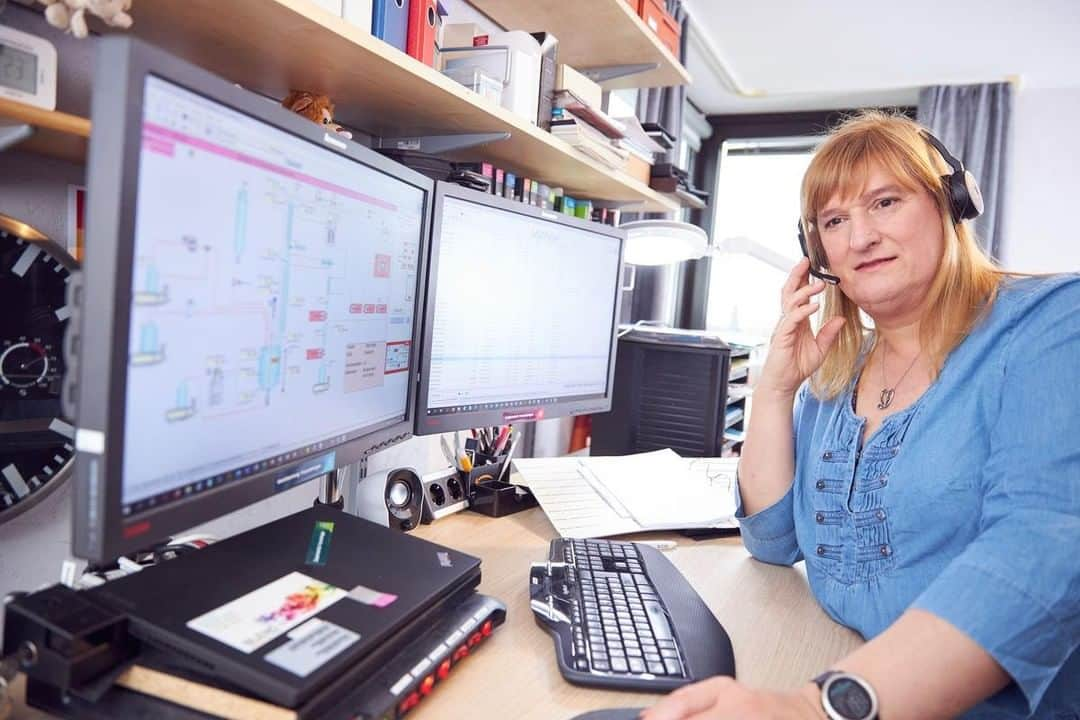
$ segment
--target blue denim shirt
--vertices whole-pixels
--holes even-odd
[[[851,389],[831,401],[821,401],[803,387],[794,410],[795,476],[791,490],[777,503],[749,517],[738,511],[745,546],[756,559],[786,566],[804,559],[812,591],[830,617],[872,639],[910,608],[922,608],[951,623],[986,649],[1015,681],[963,717],[1080,719],[1080,451],[1080,275],[1005,280],[992,308],[948,358],[938,378],[914,404],[886,418],[860,448],[864,420],[853,413]]]

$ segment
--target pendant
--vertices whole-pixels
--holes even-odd
[[[888,408],[892,401],[894,396],[894,389],[884,388],[881,392],[877,409],[882,410]]]

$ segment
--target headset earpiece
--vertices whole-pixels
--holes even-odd
[[[927,143],[935,149],[953,170],[951,174],[940,176],[954,223],[972,219],[979,216],[984,208],[982,195],[974,176],[964,168],[963,164],[946,149],[943,143],[928,131],[924,129],[922,134]]]

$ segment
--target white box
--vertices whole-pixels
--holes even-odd
[[[342,17],[351,24],[370,34],[372,26],[373,0],[342,0]]]

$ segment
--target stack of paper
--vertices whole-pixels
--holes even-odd
[[[682,458],[669,449],[630,456],[515,460],[513,464],[520,475],[518,482],[528,486],[559,533],[565,537],[599,537],[651,530],[736,527],[734,485],[738,458]]]

